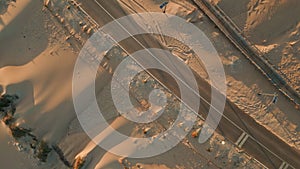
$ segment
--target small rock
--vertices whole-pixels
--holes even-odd
[[[64,18],[60,18],[60,22],[63,23],[64,23],[65,19],[64,21]]]
[[[119,157],[118,162],[121,164],[123,164],[124,157],[120,158]]]
[[[65,40],[69,40],[71,36],[66,36]]]
[[[89,35],[94,31],[92,30],[94,29],[90,28],[85,32]]]
[[[74,164],[73,165],[73,169],[81,169],[83,166],[85,162],[85,159],[82,157],[78,157],[77,159],[76,157]]]
[[[139,169],[143,169],[142,165],[138,163],[137,162],[136,167]]]
[[[84,25],[82,28],[82,31],[86,32],[88,29],[88,25]]]
[[[44,0],[44,5],[45,7],[49,7],[50,1],[51,0]]]
[[[265,44],[266,42],[267,44],[267,40],[265,38],[262,42]]]
[[[144,99],[143,98],[140,102],[141,106],[145,109],[147,109],[151,106],[149,102]]]
[[[150,131],[150,129],[152,128],[148,127],[143,129],[143,133],[146,134]]]
[[[79,23],[80,26],[84,26],[85,24],[85,22],[81,21]]]
[[[199,136],[200,129],[197,129],[191,133],[192,137],[195,138]]]

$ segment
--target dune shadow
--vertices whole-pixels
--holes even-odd
[[[10,95],[16,94],[19,98],[17,110],[17,113],[22,113],[26,112],[27,109],[31,109],[29,108],[34,105],[34,91],[32,82],[28,81],[24,81],[16,84],[11,84],[6,87],[6,89],[2,89],[6,91],[6,94],[12,94]]]

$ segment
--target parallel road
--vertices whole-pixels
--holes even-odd
[[[288,145],[276,136],[257,123],[249,116],[228,100],[227,99],[223,117],[217,129],[218,132],[230,141],[234,143],[269,168],[300,168],[300,152]],[[115,19],[127,15],[125,11],[121,8],[119,3],[115,0],[100,0],[96,1],[92,0],[83,0],[81,6],[93,20],[95,20],[100,27]],[[164,49],[164,47],[154,38],[150,35],[140,35],[142,36],[132,37],[118,44],[129,54],[144,48],[157,48]],[[198,114],[205,118],[210,107],[211,93],[211,86],[196,73],[194,73],[199,87],[199,92],[202,96],[200,110]],[[173,92],[176,96],[180,97],[180,92],[178,87],[174,83],[174,79],[165,73],[155,70],[149,70],[150,75],[169,90]],[[133,23],[131,29],[135,29],[137,25]]]

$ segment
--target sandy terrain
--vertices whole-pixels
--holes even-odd
[[[279,101],[276,105],[270,104],[273,98],[269,96],[258,96],[257,93],[268,93],[272,94],[278,90],[272,86],[251,63],[249,63],[247,59],[231,45],[229,41],[223,36],[219,30],[214,27],[207,18],[197,11],[189,12],[187,11],[193,11],[194,7],[188,3],[180,1],[173,1],[177,3],[172,3],[167,7],[167,12],[174,14],[173,8],[178,8],[178,3],[185,7],[180,14],[188,16],[187,20],[192,20],[195,18],[200,18],[198,22],[195,23],[199,28],[207,34],[214,45],[218,51],[224,65],[227,78],[227,95],[229,99],[239,106],[239,108],[249,114],[261,124],[295,147],[299,148],[300,144],[299,135],[299,122],[300,118],[299,114],[299,110],[294,107],[284,96],[280,95],[279,97]],[[184,60],[204,78],[209,81],[208,75],[200,62],[181,44],[171,39],[167,39],[167,46],[171,49],[174,54],[180,57]],[[160,9],[156,7],[157,2],[152,5],[148,2],[147,6],[149,11],[160,11]],[[140,12],[144,9],[139,8]],[[164,45],[165,41],[161,40]],[[138,1],[142,4],[143,1]]]
[[[71,81],[74,65],[80,46],[88,37],[90,25],[84,28],[84,24],[78,22],[84,19],[65,9],[67,5],[59,1],[53,1],[49,6],[50,11],[43,7],[42,1],[30,0],[25,0],[0,7],[0,86],[3,93],[16,94],[20,97],[15,116],[17,126],[32,129],[32,133],[40,140],[44,140],[49,146],[56,145],[60,148],[49,153],[46,164],[39,162],[34,156],[31,149],[19,150],[17,143],[24,147],[28,146],[28,140],[14,140],[5,126],[1,124],[0,145],[7,153],[0,153],[0,165],[11,168],[22,168],[18,165],[27,168],[66,168],[75,161],[76,166],[83,164],[87,168],[102,168],[113,169],[129,167],[134,169],[143,168],[156,168],[160,169],[181,168],[215,168],[219,167],[226,168],[262,168],[259,164],[246,154],[237,150],[235,146],[217,133],[206,144],[199,145],[196,139],[189,135],[186,139],[169,152],[156,157],[144,159],[126,159],[111,154],[96,146],[86,135],[82,130],[75,114],[72,102]],[[257,96],[257,92],[272,92],[276,91],[262,75],[238,52],[230,44],[206,18],[190,4],[177,1],[177,3],[171,3],[166,12],[181,16],[189,21],[193,22],[209,35],[220,54],[226,70],[228,85],[228,95],[231,100],[265,126],[279,135],[285,140],[296,147],[300,146],[299,134],[297,128],[299,124],[298,116],[294,117],[293,113],[298,111],[292,107],[281,95],[278,104],[270,105],[271,98]],[[166,39],[162,43],[169,47],[178,46],[172,51],[183,59],[203,77],[209,80],[204,70],[199,67],[200,63],[191,55],[181,55],[186,48],[174,41]],[[112,123],[123,132],[136,136],[143,136],[144,126],[134,125],[121,118],[116,118]],[[99,97],[107,95],[110,90],[107,80],[111,75],[111,66],[116,63],[109,63],[108,66],[104,66],[99,73],[99,86],[105,88],[99,92]],[[161,11],[157,7],[162,1],[155,1],[135,0],[150,11]],[[155,133],[167,127],[169,118],[165,117],[162,121],[150,125],[151,132]],[[107,112],[114,112],[111,114],[106,114],[108,119],[117,115],[110,103],[103,103],[106,107]],[[143,11],[140,5],[128,2],[136,11]],[[200,120],[193,131],[200,129],[202,124]],[[115,53],[112,57],[123,57],[120,51]],[[287,115],[284,110],[293,112]],[[32,18],[29,22],[26,18]],[[251,26],[246,29],[252,30]],[[12,165],[11,156],[14,160]],[[153,80],[151,84],[155,86]],[[172,109],[168,110],[172,113]]]
[[[218,5],[228,14],[250,40],[264,53],[266,53],[266,58],[280,71],[284,74],[286,80],[299,92],[300,90],[299,72],[300,66],[299,44],[300,30],[300,20],[298,16],[299,15],[300,5],[299,1],[295,0],[286,1],[282,0],[278,1],[269,1],[261,0],[257,1],[247,0],[238,1],[226,0],[220,0]]]
[[[24,125],[24,127],[33,128],[35,135],[44,140],[51,143],[55,143],[61,139],[65,134],[64,128],[67,128],[68,124],[75,116],[72,112],[72,105],[69,99],[71,97],[70,80],[66,80],[67,76],[71,78],[73,66],[76,56],[69,44],[65,40],[66,36],[62,28],[51,14],[43,8],[43,3],[40,1],[19,1],[9,6],[7,12],[0,16],[4,22],[0,35],[1,60],[0,77],[0,84],[4,91],[8,93],[15,93],[21,97],[20,101],[18,105],[17,121],[17,125]],[[50,163],[44,167],[49,168],[53,164],[57,164],[57,162],[51,161],[55,163]],[[2,143],[7,145],[6,141],[1,139]],[[29,151],[28,158],[33,158]],[[31,18],[30,22],[24,18]],[[32,163],[35,167],[39,164]],[[52,153],[52,157],[58,158]],[[5,159],[1,159],[1,163],[5,161]],[[50,81],[49,76],[53,77]]]
[[[27,156],[27,154],[22,152],[18,152],[16,146],[12,143],[14,143],[14,141],[8,133],[9,133],[9,129],[2,123],[0,125],[0,146],[1,152],[6,152],[4,153],[0,153],[0,159],[1,165],[2,167],[19,168],[25,167],[26,168],[35,168],[34,163],[37,162],[33,159]]]

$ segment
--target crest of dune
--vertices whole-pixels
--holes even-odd
[[[285,40],[282,38],[285,37],[292,29],[296,27],[300,20],[299,16],[300,6],[300,1],[296,0],[241,0],[238,2],[234,0],[221,0],[217,3],[225,12],[236,24],[245,34],[248,37],[256,44],[260,45],[264,42],[268,42],[268,44],[275,43],[279,43]]]

